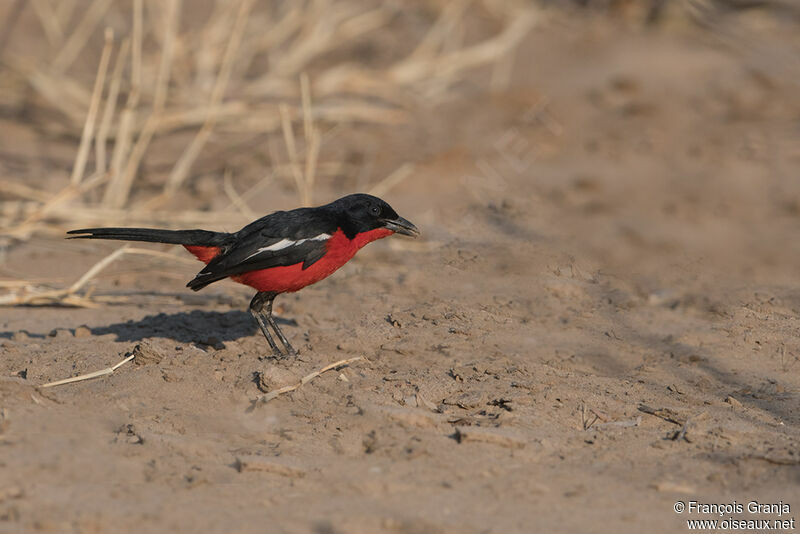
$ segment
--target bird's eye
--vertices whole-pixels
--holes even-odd
[[[370,213],[375,216],[378,216],[380,213],[380,208],[377,206],[372,206],[370,209]]]

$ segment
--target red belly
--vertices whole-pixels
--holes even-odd
[[[325,278],[334,272],[352,258],[359,249],[370,242],[394,234],[391,230],[381,228],[358,234],[351,240],[346,237],[342,231],[338,230],[326,243],[327,253],[319,260],[306,269],[302,269],[302,263],[253,271],[230,277],[235,281],[252,287],[259,291],[279,293],[296,291]],[[184,246],[188,250],[206,264],[220,252],[218,247]]]
[[[184,245],[185,248],[203,262],[207,264],[215,257],[219,254],[220,250],[219,247],[210,247],[196,246]]]

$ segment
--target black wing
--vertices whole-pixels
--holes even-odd
[[[234,235],[233,244],[223,249],[222,253],[209,262],[187,286],[196,291],[218,280],[252,271],[302,263],[305,270],[325,255],[327,241],[338,228],[336,221],[328,212],[319,208],[301,208],[286,212],[275,212],[248,225]]]

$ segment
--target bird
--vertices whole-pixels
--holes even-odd
[[[298,291],[327,277],[345,264],[367,243],[395,234],[417,237],[421,234],[415,225],[401,216],[384,200],[368,194],[355,193],[318,207],[303,207],[286,211],[276,211],[254,221],[234,233],[218,232],[198,229],[188,230],[171,230],[144,228],[87,228],[67,231],[68,239],[97,239],[164,243],[181,245],[206,265],[186,286],[196,292],[213,283],[227,278],[254,288],[257,292],[248,306],[276,359],[298,355],[271,315],[273,302],[278,294]],[[270,326],[284,347],[285,352],[280,349],[269,331]]]

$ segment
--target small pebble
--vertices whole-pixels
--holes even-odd
[[[91,331],[86,325],[82,325],[82,326],[77,327],[74,332],[74,337],[77,338],[84,338],[89,337],[92,335]]]
[[[47,336],[58,339],[62,339],[71,338],[74,336],[70,330],[62,328],[53,329]]]
[[[132,353],[134,356],[134,363],[138,365],[145,365],[153,363],[157,364],[162,360],[163,354],[157,349],[148,343],[142,342],[134,347]]]
[[[21,330],[20,331],[14,332],[12,336],[12,340],[18,342],[23,342],[28,341],[30,338],[27,331]]]
[[[742,407],[742,403],[733,397],[732,396],[728,396],[727,398],[726,396],[725,402],[729,404],[734,408],[738,408]]]

